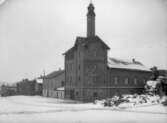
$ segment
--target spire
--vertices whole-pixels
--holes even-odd
[[[94,37],[95,35],[95,15],[96,17],[94,10],[95,9],[93,4],[91,0],[90,3],[88,7],[87,18],[87,37]]]
[[[94,7],[93,3],[92,2],[91,0],[90,3],[88,7],[88,11],[87,16],[91,15],[95,16]]]

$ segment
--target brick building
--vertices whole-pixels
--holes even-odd
[[[48,97],[60,98],[64,98],[64,82],[65,78],[64,74],[64,70],[60,70],[53,72],[47,75],[43,78],[43,96]]]
[[[110,49],[108,45],[101,39],[95,33],[95,16],[94,7],[92,3],[88,6],[87,21],[87,37],[77,37],[74,46],[64,53],[65,59],[65,99],[73,99],[83,101],[91,101],[98,98],[99,99],[110,97],[116,94],[135,93],[141,93],[144,87],[144,82],[151,76],[151,71],[145,67],[142,63],[138,62],[133,59],[133,61],[128,61],[120,60],[112,58],[108,58],[107,54],[109,49]]]

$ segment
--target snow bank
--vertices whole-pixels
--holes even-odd
[[[69,100],[65,100],[53,98],[49,98],[37,96],[13,96],[9,97],[0,97],[0,123],[55,123],[104,123],[102,122],[109,123],[124,123],[122,122],[129,123],[145,123],[143,122],[152,123],[166,123],[167,119],[166,114],[167,116],[167,107],[157,104],[159,105],[153,105],[140,107],[136,107],[124,109],[123,108],[117,109],[120,105],[119,105],[113,109],[109,107],[104,107],[103,102],[104,105],[105,100],[96,101],[97,104],[89,103],[83,103],[75,101]],[[124,98],[132,101],[138,100],[139,97],[137,97],[133,95],[125,95]],[[120,97],[115,97],[111,99],[113,102],[118,100],[119,98]],[[154,101],[153,97],[149,97],[147,98],[152,98]]]
[[[98,105],[102,105],[111,107],[124,108],[128,108],[141,106],[152,105],[159,104],[161,101],[159,96],[157,95],[140,95],[134,94],[136,95],[123,95],[121,98],[117,96],[115,96],[112,98],[111,98],[104,100],[97,100],[94,102]]]

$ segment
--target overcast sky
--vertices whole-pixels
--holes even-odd
[[[74,44],[76,36],[86,36],[86,19],[87,7],[89,3],[89,0],[5,0],[0,0],[0,73],[0,81],[16,82],[24,78],[31,78],[38,77],[44,70],[48,73],[64,67],[64,57],[61,55]],[[101,37],[101,39],[110,46],[109,56],[124,59],[130,59],[134,58],[139,61],[140,61],[148,67],[156,66],[167,69],[167,0],[92,0],[95,6],[96,18],[96,34]]]

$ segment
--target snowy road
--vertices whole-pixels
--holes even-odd
[[[65,101],[56,99],[40,97],[38,96],[15,96],[11,97],[0,97],[0,123],[55,123],[90,123],[94,122],[99,123],[133,123],[166,123],[167,121],[167,107],[163,107],[162,105],[156,105],[141,107],[126,109],[118,109],[104,108],[103,106],[90,103],[85,104],[72,101]]]

